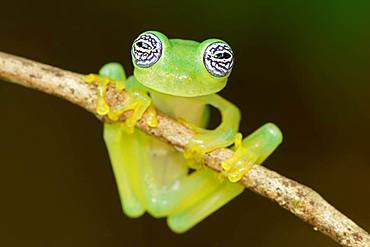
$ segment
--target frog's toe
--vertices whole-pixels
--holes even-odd
[[[202,163],[204,155],[216,149],[221,148],[227,147],[235,143],[238,147],[241,139],[241,134],[234,131],[221,131],[223,132],[205,130],[203,129],[200,134],[198,134],[192,138],[192,140],[185,146],[185,150],[184,152],[185,158],[195,160]]]
[[[128,116],[122,124],[122,128],[125,132],[129,133],[133,133],[136,124],[150,105],[150,98],[148,97],[139,97],[136,95],[129,95],[129,101],[120,106],[118,106],[114,108],[108,113],[108,117],[112,120],[116,121],[117,120],[121,117],[121,115],[128,111],[132,111],[131,115]],[[152,122],[154,122],[153,118],[150,123],[147,124],[151,126]],[[156,119],[155,115],[152,117]]]
[[[189,144],[185,146],[184,155],[185,159],[187,159],[192,162],[197,163],[201,163],[203,157],[206,152],[206,151],[202,145],[197,144],[193,143],[189,143]]]
[[[273,152],[282,141],[282,134],[276,125],[271,123],[267,123],[248,136],[243,140],[241,144],[236,150],[233,156],[223,162],[222,166],[225,171],[226,175],[231,182],[237,182],[250,170],[252,166],[256,164],[260,164]]]
[[[122,129],[128,133],[133,133],[136,124],[150,105],[151,101],[146,90],[134,83],[132,79],[125,80],[125,73],[123,67],[117,63],[110,63],[103,66],[99,72],[99,75],[91,74],[85,76],[84,81],[89,84],[95,84],[97,87],[97,95],[96,110],[98,114],[102,116],[107,115],[110,120],[114,121],[118,121],[123,114],[128,111],[133,111],[122,124]],[[127,100],[116,105],[112,105],[108,104],[106,96],[108,87],[109,84],[119,90],[123,90],[125,87],[129,97]],[[148,120],[147,124],[151,127],[156,127],[157,123],[156,112],[153,107],[148,110]]]
[[[198,139],[193,139],[190,143],[185,146],[184,155],[185,159],[186,159],[190,162],[190,166],[196,169],[199,168],[199,164],[203,164],[204,155],[209,152],[210,152],[216,148],[214,148],[209,146],[207,142],[207,138],[203,139],[197,138]]]

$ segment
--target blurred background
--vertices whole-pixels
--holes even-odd
[[[240,107],[243,115],[241,130],[246,135],[267,121],[275,122],[284,132],[284,142],[263,165],[315,189],[333,205],[366,229],[370,230],[370,35],[370,3],[366,1],[297,1],[293,0],[205,1],[194,0],[182,1],[145,0],[137,1],[114,0],[98,1],[62,1],[18,0],[1,2],[0,29],[0,50],[80,73],[96,72],[105,62],[116,61],[124,65],[128,74],[132,73],[130,54],[131,41],[141,32],[150,29],[160,30],[169,37],[202,40],[212,37],[222,38],[232,46],[236,55],[236,63],[228,85],[220,94]],[[137,219],[129,219],[122,214],[108,156],[102,137],[102,124],[92,115],[76,106],[52,96],[0,81],[0,120],[0,246],[247,246],[337,246],[331,240],[280,207],[248,190],[186,234],[176,235],[168,229],[164,220],[154,219],[147,215]]]

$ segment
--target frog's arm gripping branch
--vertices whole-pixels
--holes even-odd
[[[240,182],[247,188],[259,194],[276,202],[281,206],[313,226],[315,230],[321,231],[343,246],[355,246],[370,247],[370,235],[364,230],[329,204],[317,193],[311,189],[262,166],[254,165]],[[96,115],[96,108],[97,92],[96,85],[90,85],[85,83],[83,75],[67,71],[54,67],[4,53],[0,52],[0,78],[27,87],[39,90],[46,93],[58,96],[78,105]],[[158,117],[158,126],[154,128],[149,127],[146,123],[150,114],[144,114],[141,120],[137,123],[136,127],[151,135],[158,137],[175,147],[178,151],[183,151],[185,146],[193,138],[194,132],[182,124],[159,112]],[[206,165],[218,172],[222,171],[221,163],[232,155],[233,151],[222,148],[205,155],[204,160]],[[127,93],[108,86],[107,95],[107,100],[110,105],[115,105],[127,99]],[[130,113],[130,111],[121,117],[120,121],[124,120]],[[101,118],[102,121],[110,121],[106,118]]]

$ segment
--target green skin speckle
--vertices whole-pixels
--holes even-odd
[[[154,35],[160,40],[162,47],[159,59],[149,66],[144,67],[134,63],[134,75],[126,79],[122,66],[116,63],[107,64],[100,70],[100,75],[111,79],[123,81],[126,89],[133,99],[121,106],[104,113],[115,119],[126,110],[134,110],[134,114],[123,124],[105,124],[104,137],[110,156],[124,212],[130,217],[139,217],[146,211],[155,217],[167,217],[168,226],[175,232],[180,233],[188,230],[241,193],[244,188],[236,182],[255,164],[259,164],[268,157],[281,142],[282,136],[278,128],[270,123],[264,125],[242,141],[238,131],[240,116],[238,108],[215,93],[225,87],[230,70],[223,76],[215,76],[208,72],[203,59],[205,50],[209,44],[224,41],[217,39],[209,39],[202,42],[168,38],[159,32],[149,31],[143,34]],[[151,103],[156,108],[176,118],[185,120],[197,133],[186,147],[185,156],[163,143],[135,129],[134,125]],[[204,154],[217,148],[226,147],[235,143],[236,154],[222,164],[227,178],[200,165],[201,158]],[[222,123],[214,130],[204,129],[209,113],[208,104],[220,110],[222,117]],[[188,174],[189,166],[197,168],[195,172]]]

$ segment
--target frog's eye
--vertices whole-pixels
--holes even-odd
[[[203,59],[204,64],[208,72],[214,76],[218,77],[222,77],[227,75],[231,70],[233,66],[234,56],[233,52],[230,46],[224,42],[218,41],[213,43],[212,43],[207,46],[204,52]]]
[[[143,33],[135,40],[132,46],[131,53],[135,64],[140,67],[145,68],[149,67],[156,63],[158,61],[162,54],[162,43],[160,39],[155,35],[152,33]]]

